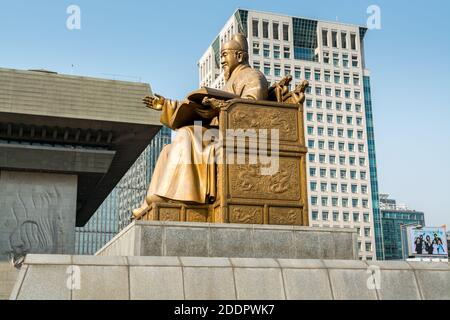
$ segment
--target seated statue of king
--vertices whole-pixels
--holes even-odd
[[[177,132],[173,142],[163,148],[156,164],[149,188],[142,206],[133,211],[133,217],[137,219],[147,212],[152,202],[165,202],[169,201],[193,204],[203,204],[212,203],[216,197],[216,182],[214,158],[214,144],[211,140],[203,139],[194,134],[198,129],[202,132],[218,126],[218,117],[222,100],[206,97],[200,103],[187,100],[181,101],[170,100],[158,95],[143,98],[144,104],[152,109],[161,111],[161,123]],[[241,34],[234,34],[231,39],[223,44],[221,50],[221,63],[224,72],[225,84],[223,91],[240,99],[266,100],[268,96],[268,83],[264,75],[259,71],[251,68],[248,62],[248,46],[246,37]],[[193,117],[185,117],[179,122],[180,108],[192,105]],[[197,119],[201,119],[201,128],[195,128]]]

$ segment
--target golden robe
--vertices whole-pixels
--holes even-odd
[[[191,203],[209,203],[215,200],[216,192],[216,173],[214,161],[215,155],[214,145],[212,141],[204,141],[203,134],[209,127],[218,125],[217,117],[212,120],[208,127],[197,128],[197,132],[202,132],[202,136],[194,135],[194,125],[190,125],[179,128],[171,128],[172,118],[181,103],[177,101],[166,100],[162,110],[160,122],[172,129],[177,131],[177,135],[171,144],[164,147],[158,159],[146,197],[156,195],[168,199]],[[234,94],[244,99],[263,100],[267,99],[268,85],[266,78],[261,72],[253,69],[247,64],[237,66],[226,83],[223,90]]]

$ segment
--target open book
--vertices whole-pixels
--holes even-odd
[[[205,119],[196,112],[196,108],[210,108],[207,106],[203,106],[202,102],[205,97],[218,99],[227,101],[232,99],[239,98],[239,96],[228,92],[207,87],[203,87],[188,94],[185,100],[178,107],[171,119],[171,128],[179,128],[188,125],[193,124],[194,121],[199,121],[212,120],[210,119]]]

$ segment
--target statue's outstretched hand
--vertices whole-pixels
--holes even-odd
[[[146,106],[147,107],[156,110],[162,110],[164,104],[166,99],[164,97],[157,94],[154,94],[154,96],[145,96],[147,97],[143,98],[143,102]]]

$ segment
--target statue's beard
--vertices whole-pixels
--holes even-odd
[[[230,68],[226,66],[224,68],[224,77],[226,81],[228,81],[231,75]]]

